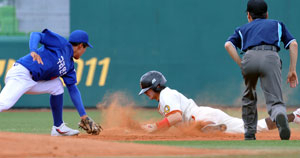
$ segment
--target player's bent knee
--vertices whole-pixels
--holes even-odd
[[[59,95],[64,93],[64,89],[63,86],[58,86],[57,88],[53,90],[54,91],[49,94],[53,95]]]
[[[0,103],[0,112],[2,112],[2,111],[10,109],[13,105],[14,104],[9,104],[1,102]]]
[[[59,95],[64,93],[64,88],[62,83],[60,79],[57,79],[56,82],[56,86],[53,86],[53,88],[51,92],[49,93],[52,95]]]

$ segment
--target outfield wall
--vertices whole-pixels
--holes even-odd
[[[84,29],[89,33],[91,44],[95,47],[88,50],[77,63],[77,70],[79,82],[78,86],[81,91],[85,107],[94,107],[103,100],[104,96],[117,92],[123,92],[141,106],[156,106],[156,101],[148,101],[145,95],[137,96],[140,89],[139,84],[140,76],[150,70],[158,70],[165,74],[169,86],[180,91],[188,97],[192,98],[200,105],[213,104],[219,104],[227,106],[239,105],[243,87],[243,80],[239,69],[224,49],[224,42],[233,32],[236,27],[247,22],[246,15],[246,0],[229,0],[225,1],[219,0],[204,1],[200,0],[89,0],[84,3],[80,0],[72,0],[70,3],[71,31],[77,29]],[[296,0],[267,0],[269,7],[269,18],[277,19],[285,23],[290,32],[294,35],[296,39],[300,38],[300,12],[298,8],[300,1]],[[0,81],[2,87],[4,83],[4,76],[12,62],[28,52],[28,37],[6,37],[0,36]],[[289,89],[285,83],[288,70],[289,58],[288,51],[284,50],[280,52],[283,62],[283,87],[284,97],[288,105],[300,105],[300,95],[299,88]],[[49,95],[34,96],[24,95],[17,103],[15,107],[49,107]],[[67,92],[65,98],[65,106],[73,107]],[[259,103],[263,104],[264,100],[261,91],[259,91]]]

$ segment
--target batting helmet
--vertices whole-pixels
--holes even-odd
[[[160,92],[161,90],[165,88],[165,85],[167,81],[166,79],[161,72],[155,71],[149,71],[142,76],[140,80],[140,84],[142,89],[139,93],[139,95],[140,95],[146,92],[147,90],[152,89],[156,92]]]

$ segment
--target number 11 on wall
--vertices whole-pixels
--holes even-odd
[[[86,64],[85,65],[89,66],[89,68],[86,81],[85,84],[87,86],[92,86],[95,72],[97,65],[97,59],[98,58],[94,57],[84,63]],[[98,62],[98,65],[101,66],[102,66],[102,70],[100,76],[98,84],[100,86],[104,86],[105,84],[109,68],[110,60],[110,59],[111,58],[107,57]],[[80,82],[82,75],[83,67],[83,61],[79,60],[78,60],[74,62],[76,62],[78,66],[77,69],[77,77],[78,83]]]

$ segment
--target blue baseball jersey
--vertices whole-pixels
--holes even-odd
[[[280,51],[280,42],[282,41],[286,49],[289,49],[289,44],[294,40],[296,40],[294,38],[289,32],[283,23],[276,20],[268,19],[255,19],[255,20],[240,27],[236,28],[234,34],[229,37],[227,41],[229,41],[236,47],[240,49],[245,52],[250,48],[255,46],[264,45],[271,45],[276,46]]]
[[[35,32],[31,34],[30,41],[30,51],[34,51],[39,54],[44,64],[44,65],[40,64],[36,61],[34,61],[30,54],[30,53],[16,61],[21,64],[25,67],[31,72],[33,80],[37,81],[44,80],[49,80],[53,79],[57,77],[62,77],[64,81],[67,85],[75,84],[77,82],[75,69],[74,68],[73,53],[73,49],[71,44],[63,37],[45,28],[41,33]],[[39,49],[38,47],[38,43],[41,43],[42,45]]]

